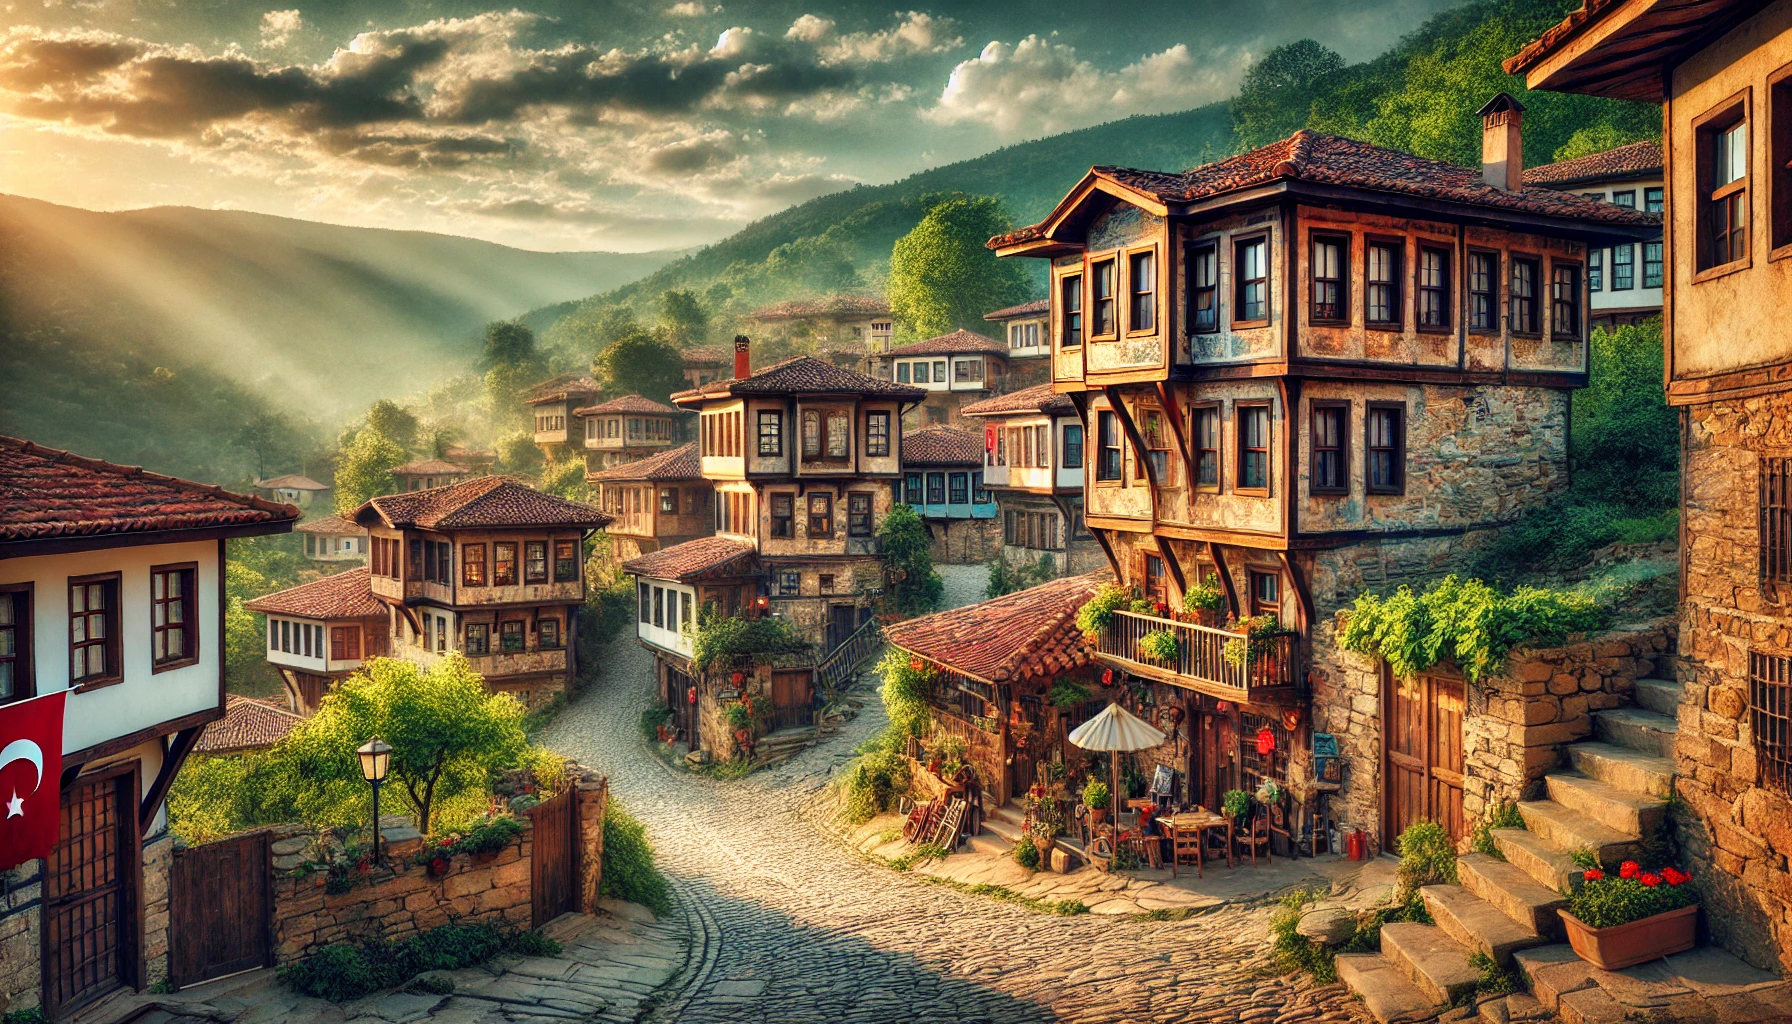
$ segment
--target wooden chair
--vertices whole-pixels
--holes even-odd
[[[1087,848],[1091,842],[1093,837],[1092,825],[1087,807],[1078,800],[1073,807],[1069,831],[1077,840],[1079,844]]]
[[[1233,828],[1222,830],[1216,827],[1209,827],[1201,830],[1203,846],[1202,851],[1204,857],[1216,860],[1216,865],[1219,859],[1224,858],[1229,868],[1235,867],[1234,845],[1232,836]]]
[[[1203,862],[1203,846],[1205,830],[1192,830],[1170,829],[1172,848],[1171,864],[1173,878],[1178,876],[1179,865],[1192,862],[1197,868],[1197,877],[1204,877]]]
[[[1270,842],[1270,827],[1268,815],[1264,813],[1252,817],[1247,833],[1235,835],[1237,842],[1242,843],[1250,851],[1252,867],[1256,866],[1258,848],[1262,849],[1266,864],[1273,864]]]
[[[1122,840],[1130,850],[1136,863],[1146,865],[1154,869],[1161,867],[1161,857],[1160,842],[1157,837],[1143,835],[1136,831],[1129,831],[1123,835]]]

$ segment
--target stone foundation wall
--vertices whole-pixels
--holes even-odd
[[[973,519],[969,520],[928,520],[926,524],[932,541],[930,550],[934,562],[940,564],[977,564],[989,562],[1002,547],[1000,522],[996,519]]]
[[[145,841],[142,853],[143,870],[141,895],[143,904],[145,984],[152,985],[167,978],[169,973],[170,929],[170,895],[172,864],[176,841],[172,833],[165,831],[159,835]]]
[[[7,871],[0,871],[0,1014],[40,1006],[41,957],[40,908],[42,893],[42,860],[33,860]]]

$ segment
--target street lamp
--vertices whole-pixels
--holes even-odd
[[[380,864],[380,831],[379,790],[386,777],[393,748],[376,736],[357,749],[363,776],[372,786],[373,849],[373,860],[375,865]]]

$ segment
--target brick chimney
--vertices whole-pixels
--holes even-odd
[[[733,375],[734,379],[745,379],[751,375],[750,366],[750,341],[746,335],[737,335],[734,339],[734,368]]]
[[[1506,92],[1500,92],[1477,112],[1483,120],[1483,157],[1482,176],[1485,183],[1494,187],[1509,190],[1519,190],[1523,188],[1522,115],[1525,108]]]

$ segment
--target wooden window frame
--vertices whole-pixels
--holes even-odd
[[[1285,602],[1280,569],[1271,567],[1246,565],[1246,595],[1249,612],[1253,617],[1268,613],[1275,615],[1279,623],[1281,619],[1281,609]],[[1276,590],[1276,600],[1272,602],[1261,600],[1258,595],[1257,588],[1258,579],[1273,579]]]
[[[794,539],[794,505],[796,496],[794,492],[784,491],[775,491],[768,494],[769,504],[770,537],[780,539]],[[784,511],[781,516],[779,510],[781,501],[784,507]],[[780,522],[783,528],[780,533]]]
[[[1640,285],[1644,289],[1658,289],[1663,287],[1665,276],[1665,248],[1663,240],[1646,241],[1641,244],[1642,251]],[[1650,258],[1650,249],[1654,249],[1654,259]],[[1652,276],[1650,271],[1652,265],[1655,269]]]
[[[582,580],[583,555],[581,541],[562,538],[551,540],[550,554],[552,581],[557,584],[566,583],[578,583]],[[572,549],[571,569],[563,574],[562,569],[568,560],[561,558],[562,548],[570,545]]]
[[[1750,195],[1756,162],[1753,151],[1758,135],[1753,120],[1751,88],[1745,87],[1713,105],[1690,123],[1694,139],[1694,274],[1691,282],[1696,285],[1752,266],[1754,217]],[[1745,155],[1745,170],[1740,178],[1721,187],[1714,186],[1716,138],[1734,128],[1738,123],[1748,126],[1748,151]],[[1728,201],[1739,194],[1744,221],[1740,228],[1742,239],[1742,254],[1721,263],[1716,262],[1712,252],[1714,216],[1719,207],[1728,209]]]
[[[8,584],[0,584],[0,600],[12,602],[14,609],[14,621],[10,627],[14,638],[14,649],[10,659],[14,667],[14,696],[0,698],[0,706],[36,696],[35,683],[35,587],[32,581]]]
[[[326,629],[327,661],[361,661],[361,631],[359,625],[331,625]]]
[[[1234,402],[1234,417],[1236,440],[1236,453],[1234,493],[1250,496],[1270,496],[1273,488],[1273,455],[1274,449],[1273,404],[1265,399]],[[1247,412],[1260,409],[1264,413],[1264,436],[1260,447],[1246,445],[1245,426]],[[1246,485],[1247,455],[1258,451],[1262,451],[1264,462],[1263,471],[1264,483],[1260,485]]]
[[[848,536],[855,538],[866,538],[874,535],[873,524],[875,503],[873,493],[866,491],[851,491],[847,493],[848,505]],[[863,509],[856,507],[862,503]]]
[[[1405,494],[1408,423],[1408,415],[1406,402],[1372,401],[1366,403],[1365,422],[1365,463],[1364,470],[1365,490],[1367,494],[1396,496]],[[1392,447],[1375,445],[1374,431],[1378,413],[1396,413],[1399,421],[1397,434]],[[1391,484],[1376,484],[1374,477],[1375,454],[1384,451],[1393,451],[1391,465],[1397,473],[1398,480]]]
[[[925,496],[927,506],[947,505],[947,475],[945,471],[930,471],[924,472]],[[935,500],[936,489],[934,485],[937,479],[938,485],[937,492],[939,499]]]
[[[757,425],[756,446],[757,456],[763,458],[782,458],[783,452],[782,410],[760,408],[757,412],[756,426]],[[766,433],[769,425],[771,433]]]
[[[1063,448],[1063,469],[1082,469],[1085,461],[1084,444],[1085,432],[1080,422],[1063,424],[1060,432]],[[1071,436],[1072,431],[1076,432],[1073,444]]]
[[[1420,240],[1417,246],[1418,259],[1414,267],[1414,293],[1415,297],[1414,324],[1416,330],[1422,333],[1447,334],[1455,330],[1453,249],[1448,245]],[[1424,283],[1425,262],[1427,255],[1441,255],[1443,263],[1439,286],[1429,286]],[[1425,321],[1426,299],[1429,293],[1441,293],[1441,323],[1428,325]]]
[[[548,542],[544,540],[529,540],[523,542],[522,575],[524,585],[536,585],[547,584],[551,578],[549,559]],[[540,570],[538,574],[533,568],[536,562],[535,553],[538,549],[540,553]]]
[[[1190,409],[1190,434],[1189,441],[1195,473],[1192,484],[1194,491],[1217,494],[1221,492],[1223,484],[1223,408],[1219,401],[1195,403]],[[1203,458],[1209,451],[1212,456],[1213,479],[1211,483],[1201,481]],[[1202,418],[1211,416],[1212,431],[1208,437],[1202,437]],[[1212,441],[1211,448],[1202,442]]]
[[[527,620],[515,618],[497,621],[497,640],[496,649],[498,654],[513,653],[524,653],[527,649]],[[508,638],[514,635],[518,644],[513,648],[507,642]],[[515,626],[514,630],[509,628]]]
[[[1507,328],[1509,333],[1516,336],[1531,338],[1540,338],[1544,335],[1545,321],[1543,304],[1547,301],[1547,294],[1541,294],[1547,283],[1545,276],[1546,263],[1540,255],[1513,252],[1507,255]],[[1520,326],[1518,319],[1519,297],[1513,285],[1519,265],[1528,266],[1532,269],[1530,303],[1532,322]]]
[[[1493,249],[1469,248],[1466,253],[1463,267],[1465,304],[1463,319],[1469,334],[1496,335],[1501,331],[1504,320],[1502,309],[1503,263],[1501,252]],[[1474,288],[1474,266],[1478,259],[1489,259],[1492,263],[1487,290]],[[1477,326],[1475,322],[1476,313],[1475,304],[1477,297],[1487,295],[1489,306],[1485,325]]]
[[[1146,446],[1145,456],[1151,463],[1156,484],[1163,489],[1180,489],[1181,484],[1177,470],[1177,460],[1173,457],[1176,449],[1174,433],[1169,426],[1168,414],[1154,408],[1148,408],[1141,411],[1139,424]],[[1147,429],[1154,423],[1158,426],[1156,430]]]
[[[1387,236],[1367,235],[1363,246],[1364,260],[1363,316],[1365,329],[1397,332],[1405,329],[1404,317],[1406,292],[1406,239]],[[1371,277],[1372,258],[1377,250],[1390,250],[1394,255],[1394,264],[1391,281],[1379,282]],[[1373,298],[1379,286],[1392,288],[1390,305],[1391,315],[1388,319],[1376,320],[1371,313]]]
[[[1767,110],[1767,169],[1769,262],[1792,256],[1792,165],[1792,108],[1792,64],[1786,64],[1769,74],[1766,80],[1764,94]]]
[[[75,588],[98,584],[109,587],[109,600],[101,615],[107,634],[99,643],[103,648],[106,670],[104,674],[76,677],[71,664],[70,673],[70,690],[79,693],[119,683],[124,679],[120,630],[122,623],[122,572],[114,572],[68,577],[69,614],[68,635],[70,658],[78,646],[83,648],[94,645],[93,640],[77,642],[74,638],[73,592]],[[84,617],[92,612],[81,612]]]
[[[461,586],[466,587],[485,587],[489,578],[486,563],[486,551],[487,545],[483,542],[463,543],[461,547]]]
[[[866,418],[864,446],[866,458],[888,458],[890,453],[892,416],[889,410],[871,410],[866,413]],[[881,431],[875,426],[881,423]]]
[[[1315,399],[1310,402],[1309,461],[1309,494],[1327,496],[1347,496],[1351,493],[1350,460],[1350,423],[1351,403],[1347,400]],[[1323,486],[1320,482],[1320,456],[1323,451],[1336,451],[1338,455],[1338,484]],[[1322,447],[1320,431],[1322,416],[1333,413],[1339,414],[1335,445]]]
[[[1086,317],[1083,292],[1086,275],[1080,271],[1058,275],[1057,281],[1059,312],[1056,335],[1059,349],[1071,349],[1080,350],[1086,338]]]
[[[1096,414],[1097,437],[1096,441],[1097,453],[1095,479],[1096,484],[1122,485],[1124,481],[1124,446],[1117,414],[1113,409],[1097,409]],[[1112,473],[1108,472],[1108,454],[1111,450],[1114,454]],[[1108,443],[1110,435],[1113,443]]]
[[[806,494],[805,513],[807,537],[830,539],[834,536],[833,511],[833,493],[813,491]],[[819,515],[815,510],[817,498],[825,504],[825,511]],[[824,526],[820,531],[816,529],[817,522],[822,522]]]
[[[903,503],[908,505],[912,508],[924,504],[924,487],[923,474],[916,472],[905,472],[903,480]]]
[[[1352,267],[1352,239],[1350,233],[1316,229],[1309,234],[1308,257],[1309,277],[1308,314],[1309,323],[1317,325],[1346,325],[1350,322],[1351,308],[1350,290]],[[1338,246],[1337,273],[1335,277],[1320,277],[1318,249],[1322,245]],[[1322,315],[1319,293],[1321,284],[1332,284],[1336,290],[1331,306],[1336,312],[1332,316]]]
[[[1185,245],[1185,270],[1187,293],[1186,330],[1189,335],[1217,333],[1221,330],[1219,268],[1219,238],[1209,238]],[[1195,276],[1202,254],[1211,255],[1212,282],[1208,284],[1198,284]],[[1199,324],[1199,312],[1198,299],[1202,292],[1211,296],[1211,322],[1204,326]]]
[[[1126,292],[1128,299],[1125,330],[1126,336],[1152,336],[1158,332],[1159,324],[1157,301],[1161,286],[1161,267],[1156,248],[1152,245],[1125,250]],[[1141,259],[1145,261],[1151,281],[1150,289],[1142,292],[1137,289],[1136,270]],[[1148,324],[1142,327],[1138,325],[1138,315],[1141,299],[1145,300]]]
[[[948,471],[947,476],[947,505],[970,505],[970,483],[968,471]],[[958,498],[962,494],[962,501]]]
[[[677,515],[679,511],[678,496],[678,487],[663,487],[658,489],[659,511],[660,515]]]
[[[200,660],[201,628],[198,604],[198,563],[194,561],[150,566],[150,598],[151,604],[150,627],[151,673],[156,674],[198,664]],[[177,573],[184,577],[185,591],[180,600],[184,619],[179,630],[183,635],[184,654],[177,658],[156,659],[156,636],[172,629],[168,625],[156,626],[156,605],[169,603],[168,599],[155,597],[156,576]]]
[[[1233,271],[1233,318],[1231,326],[1233,330],[1251,329],[1267,326],[1271,320],[1273,301],[1269,232],[1261,232],[1232,239]],[[1257,278],[1245,278],[1242,271],[1244,250],[1256,244],[1263,247],[1262,276]],[[1262,283],[1261,315],[1256,318],[1243,318],[1247,305],[1244,299],[1245,291],[1253,283]]]
[[[547,616],[536,620],[537,650],[563,650],[566,646],[566,632],[562,627],[561,619],[556,616]],[[677,592],[667,588],[669,610],[668,621],[676,624]],[[550,632],[553,636],[553,641],[548,640]],[[669,627],[676,631],[676,625]]]
[[[1587,336],[1587,315],[1584,270],[1578,261],[1551,259],[1549,266],[1549,319],[1548,324],[1550,339],[1557,341],[1580,341]],[[1571,297],[1565,300],[1557,296],[1559,284],[1557,277],[1560,271],[1572,271],[1574,278]],[[1557,328],[1558,310],[1565,303],[1573,318],[1572,328],[1565,331]]]
[[[1089,295],[1085,312],[1085,328],[1089,342],[1118,340],[1119,334],[1119,318],[1118,293],[1121,285],[1119,252],[1113,252],[1089,258],[1088,283]],[[1103,267],[1108,269],[1111,276],[1109,296],[1104,300],[1097,293]],[[1105,300],[1109,305],[1107,330],[1101,330],[1100,304]]]

